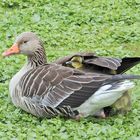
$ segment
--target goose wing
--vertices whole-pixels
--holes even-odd
[[[106,68],[113,70],[117,70],[120,65],[121,67],[121,64],[122,60],[117,58],[113,58],[99,57],[95,57],[97,58],[89,59],[84,60],[85,65],[86,64],[95,65]]]
[[[78,56],[85,58],[84,59],[84,60],[96,58],[97,56],[96,57],[95,53],[78,53],[71,55],[60,58],[52,63],[60,64],[64,66],[68,60],[69,62],[73,57]]]
[[[101,87],[101,86],[105,80],[110,78],[112,77],[108,75],[98,74],[87,74],[83,72],[73,69],[56,65],[46,65],[35,69],[31,70],[23,76],[22,80],[20,81],[19,86],[21,88],[22,96],[30,98],[33,101],[42,105],[47,106],[55,107],[64,105],[68,105],[72,107],[76,107],[80,105],[92,95],[97,89]]]
[[[65,66],[66,62],[70,61],[73,57],[78,56],[82,57],[84,61],[83,63],[85,64],[94,65],[106,68],[113,70],[117,70],[118,67],[122,65],[121,64],[122,60],[117,58],[113,58],[101,57],[95,55],[97,54],[93,53],[77,53],[73,55],[66,56],[55,61],[52,63],[61,64],[64,66]]]
[[[125,57],[121,59],[117,58],[113,58],[103,57],[98,56],[94,53],[77,53],[73,55],[66,56],[55,61],[52,63],[60,64],[64,66],[65,66],[66,62],[70,61],[73,57],[78,56],[79,56],[83,57],[84,63],[84,64],[91,65],[98,66],[106,68],[113,70],[115,70],[117,74],[123,73],[131,68],[136,65],[140,63],[140,57]]]
[[[121,66],[119,66],[117,70],[117,74],[124,73],[125,72],[136,65],[140,63],[140,57],[124,57],[122,60]]]

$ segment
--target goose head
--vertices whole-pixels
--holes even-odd
[[[42,47],[41,41],[37,36],[35,33],[31,32],[24,32],[22,33],[16,37],[16,39],[14,43],[11,48],[10,48],[1,55],[5,56],[9,56],[15,54],[24,54],[28,56],[33,55],[35,51]]]
[[[15,41],[11,48],[10,48],[3,53],[2,55],[5,56],[9,56],[17,54],[23,54],[27,56],[29,62],[32,61],[37,63],[38,62],[39,64],[46,63],[46,57],[44,48],[42,44],[42,41],[38,38],[36,34],[32,32],[24,32],[22,33],[16,37]]]

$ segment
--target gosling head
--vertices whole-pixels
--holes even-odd
[[[79,56],[75,56],[71,58],[71,60],[66,62],[66,66],[67,65],[71,67],[78,69],[81,69],[83,66],[83,57]]]

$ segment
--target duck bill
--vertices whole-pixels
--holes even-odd
[[[10,48],[4,52],[3,51],[2,56],[6,57],[7,56],[13,55],[14,54],[18,54],[20,51],[18,45],[19,44],[13,44],[11,48]]]

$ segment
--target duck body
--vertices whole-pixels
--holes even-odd
[[[76,118],[79,116],[85,117],[96,114],[98,112],[103,108],[107,106],[111,106],[115,102],[121,97],[122,97],[124,92],[134,87],[134,83],[130,79],[140,79],[140,76],[128,75],[121,75],[123,74],[116,75],[112,75],[101,73],[87,73],[83,71],[67,67],[62,66],[58,64],[46,64],[46,57],[44,49],[41,42],[35,34],[30,32],[25,32],[18,36],[13,46],[9,49],[3,53],[3,56],[7,56],[15,54],[22,54],[27,55],[27,62],[19,72],[14,76],[10,82],[9,91],[10,89],[10,95],[15,106],[19,107],[28,112],[38,117],[45,117],[50,118],[58,115],[72,118]]]

